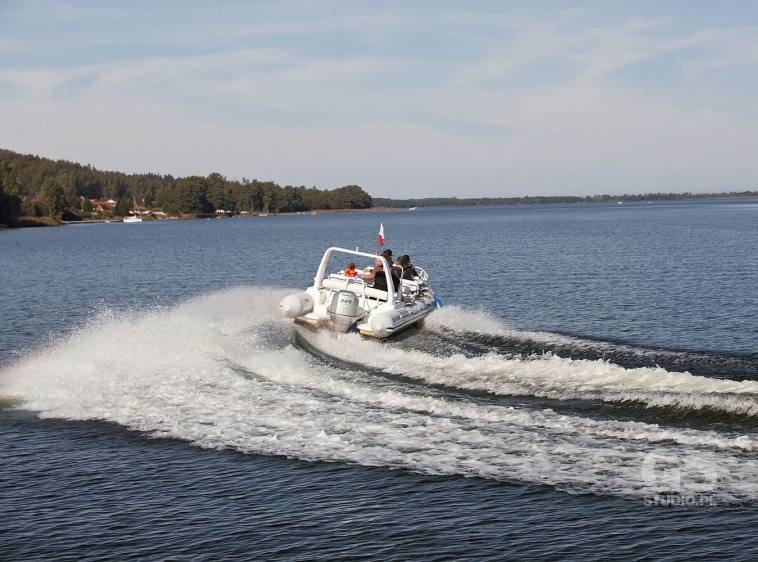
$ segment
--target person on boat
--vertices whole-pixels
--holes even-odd
[[[387,283],[382,260],[380,258],[376,258],[374,267],[370,272],[362,274],[362,278],[365,280],[373,280],[372,287],[381,290],[386,291],[388,290]],[[394,272],[390,272],[395,290],[399,287],[400,279]],[[393,263],[390,260],[389,263]]]
[[[413,265],[410,259],[409,255],[403,255],[398,258],[396,264],[402,268],[402,279],[411,280],[418,276],[418,274]]]
[[[382,252],[381,256],[385,258],[391,269],[390,273],[392,278],[394,287],[396,292],[400,284],[400,276],[397,271],[393,266],[393,255],[391,249],[387,249]]]
[[[375,260],[375,265],[370,271],[362,274],[361,277],[367,281],[373,281],[372,287],[387,291],[386,278],[384,272],[383,263],[381,259],[377,257]]]
[[[344,275],[348,277],[356,277],[357,275],[356,267],[355,263],[351,262],[343,272]]]
[[[402,257],[398,257],[393,266],[393,273],[394,273],[400,277],[401,279],[405,278],[404,275],[404,269],[403,264]]]

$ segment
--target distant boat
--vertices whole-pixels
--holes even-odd
[[[415,207],[411,207],[407,210],[411,211],[413,211],[417,210],[417,207],[413,206]]]
[[[134,216],[125,216],[122,222],[129,223],[134,223],[143,222],[142,218],[140,217],[140,213],[136,203],[136,198],[134,198]]]

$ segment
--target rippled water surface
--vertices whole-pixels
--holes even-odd
[[[732,558],[756,555],[758,544],[752,537],[758,501],[758,325],[754,281],[757,276],[758,203],[751,201],[492,207],[77,226],[0,232],[0,283],[4,313],[0,331],[0,428],[4,525],[0,550],[9,559],[347,559],[588,558]],[[394,254],[409,253],[427,272],[444,305],[421,326],[387,343],[301,331],[278,315],[277,304],[285,294],[310,284],[322,252],[330,245],[373,251],[380,221]]]

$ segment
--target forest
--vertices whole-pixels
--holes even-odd
[[[698,194],[688,192],[680,193],[651,193],[636,195],[610,195],[606,194],[589,196],[533,196],[501,198],[459,198],[455,197],[443,198],[406,199],[373,198],[373,206],[398,208],[405,207],[472,206],[481,205],[515,205],[561,203],[593,203],[637,201],[663,201],[705,199],[715,199],[758,198],[758,191],[744,191],[742,192],[730,192]]]
[[[542,196],[480,198],[465,198],[449,197],[407,199],[373,198],[357,185],[350,185],[330,190],[289,186],[282,187],[272,181],[260,181],[256,179],[229,180],[219,173],[212,173],[206,177],[192,176],[181,178],[153,173],[127,175],[120,172],[100,171],[88,165],[21,154],[0,148],[0,225],[39,224],[23,219],[47,217],[50,222],[89,219],[98,216],[91,202],[116,201],[115,207],[105,212],[107,216],[126,216],[137,202],[144,208],[174,216],[210,215],[222,211],[227,215],[362,209],[377,207],[401,208],[406,207],[537,204],[560,203],[596,203],[622,201],[649,201],[730,198],[758,198],[758,191],[729,192],[701,194],[686,193],[651,193],[639,195]]]
[[[145,208],[161,211],[171,216],[205,214],[223,211],[227,214],[239,214],[301,212],[319,210],[364,209],[372,207],[372,198],[358,185],[350,185],[330,190],[289,186],[282,187],[273,182],[254,179],[230,180],[218,173],[212,173],[206,177],[192,176],[181,178],[153,173],[135,174],[98,170],[90,165],[84,165],[64,160],[55,161],[37,156],[20,154],[0,148],[0,224],[14,224],[20,217],[49,217],[56,220],[74,220],[93,217],[92,202],[113,200],[118,203],[107,212],[113,216],[125,216],[132,208],[134,199]]]

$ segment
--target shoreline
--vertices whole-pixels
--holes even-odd
[[[323,214],[341,213],[395,211],[400,209],[393,207],[372,207],[367,209],[327,209],[310,211],[275,213],[270,213],[263,215],[246,215],[236,214],[229,216],[225,215],[205,214],[182,214],[178,216],[158,219],[152,218],[143,218],[145,222],[158,222],[178,220],[190,220],[214,218],[256,218],[260,216],[279,216],[308,215],[313,216]],[[59,221],[46,217],[21,217],[13,224],[0,224],[0,230],[7,230],[21,228],[51,227],[79,225],[123,223],[123,218],[107,219],[84,219],[80,221]]]
[[[363,212],[397,211],[401,208],[396,207],[373,207],[365,209],[329,209],[295,212],[290,212],[271,214],[269,216],[309,215],[313,216],[321,214],[325,214]],[[255,216],[254,214],[249,216]]]
[[[361,209],[324,209],[309,211],[273,213],[221,215],[216,215],[212,213],[186,214],[159,219],[146,217],[145,222],[173,220],[186,220],[216,218],[249,218],[269,216],[315,215],[341,213],[366,213],[404,210],[406,207],[396,207],[380,206]],[[27,228],[110,223],[123,223],[122,218],[73,221],[57,221],[48,217],[21,217],[13,224],[0,223],[0,230],[7,230],[19,228]],[[651,202],[660,203],[680,201],[697,201],[710,200],[714,201],[758,199],[753,195],[744,195],[736,194],[732,196],[724,194],[716,194],[712,196],[648,200],[615,198],[608,201],[583,201],[571,202],[567,204],[585,204],[632,203]],[[470,205],[429,205],[425,207],[445,207],[500,206],[524,205],[526,203],[481,203]],[[527,203],[531,205],[545,205],[558,204],[551,202],[543,202],[539,203]]]

